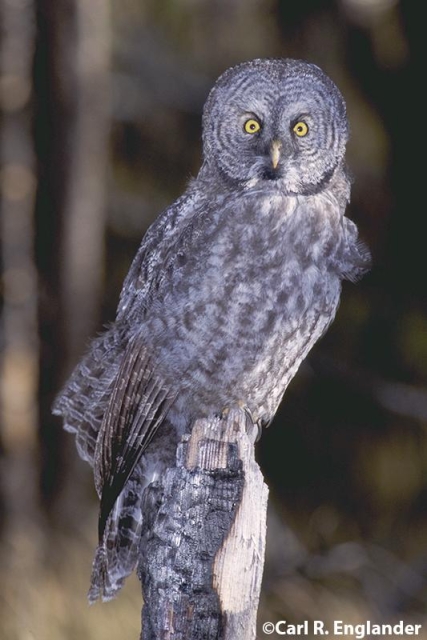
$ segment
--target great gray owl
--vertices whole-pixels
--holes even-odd
[[[141,500],[144,488],[174,462],[177,441],[197,418],[213,416],[234,405],[245,406],[254,423],[261,427],[271,422],[287,386],[315,342],[323,335],[336,313],[343,279],[356,281],[369,267],[369,251],[359,242],[356,226],[344,216],[351,189],[344,162],[348,131],[345,103],[335,84],[316,66],[299,60],[274,59],[246,62],[224,72],[212,89],[205,105],[203,119],[203,164],[197,177],[190,182],[184,194],[160,215],[145,236],[124,283],[115,322],[93,343],[55,403],[54,412],[63,416],[66,429],[75,433],[79,454],[94,467],[95,484],[100,497],[99,544],[94,563],[89,600],[112,598],[136,564],[142,517]]]

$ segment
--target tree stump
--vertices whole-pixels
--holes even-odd
[[[138,573],[142,584],[144,599],[141,640],[251,640],[256,638],[256,618],[264,560],[268,490],[254,456],[255,429],[243,410],[233,408],[225,418],[196,421],[191,434],[183,437],[178,447],[176,467],[167,470],[162,480],[147,489],[144,500],[145,520]]]

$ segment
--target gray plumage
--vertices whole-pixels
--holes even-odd
[[[177,440],[197,418],[212,416],[235,404],[246,407],[254,422],[261,426],[269,424],[289,383],[315,342],[321,337],[335,316],[343,279],[356,281],[369,267],[369,251],[358,242],[356,226],[344,215],[351,188],[343,160],[349,132],[344,100],[333,82],[316,66],[297,60],[256,60],[228,70],[218,80],[206,102],[203,118],[204,161],[198,176],[189,185],[182,197],[162,213],[145,235],[124,284],[114,324],[94,342],[56,402],[54,411],[63,416],[66,429],[75,433],[79,454],[94,467],[95,483],[101,502],[99,528],[100,542],[94,563],[90,599],[113,597],[136,564],[141,524],[141,498],[144,488],[158,477],[167,465],[173,465]]]

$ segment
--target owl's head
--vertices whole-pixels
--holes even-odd
[[[317,192],[329,179],[337,166],[342,163],[348,138],[348,124],[344,100],[334,83],[315,65],[298,60],[286,59],[261,59],[241,64],[226,71],[217,81],[210,93],[205,106],[203,118],[203,135],[205,168],[214,165],[225,178],[241,184],[257,184],[261,181],[274,181],[279,188],[289,194],[308,194]]]

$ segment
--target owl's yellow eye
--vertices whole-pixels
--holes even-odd
[[[303,121],[298,121],[293,127],[293,132],[299,137],[303,137],[307,135],[309,130],[308,125]]]
[[[258,132],[261,128],[261,126],[259,122],[255,119],[252,118],[247,120],[244,124],[244,131],[249,134],[254,134]]]

